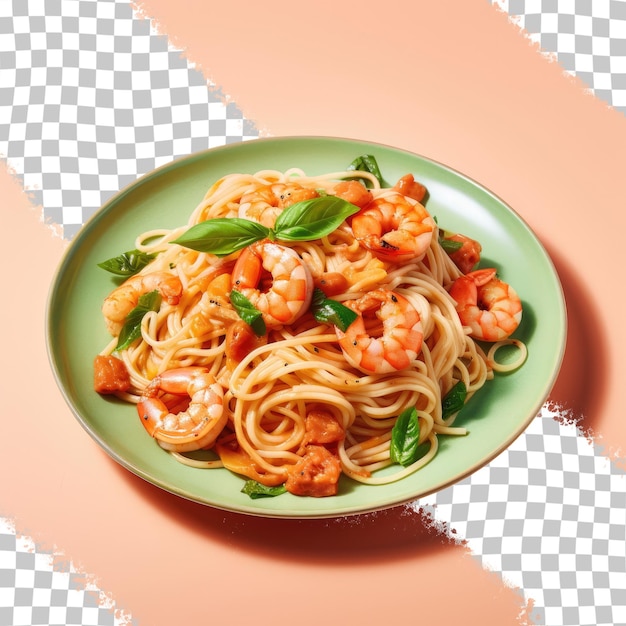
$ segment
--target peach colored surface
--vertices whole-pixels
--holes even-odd
[[[217,84],[266,135],[319,134],[369,139],[418,152],[458,169],[493,190],[525,218],[545,244],[562,277],[571,323],[564,366],[552,395],[615,458],[623,451],[626,432],[619,392],[626,378],[619,351],[625,344],[625,329],[613,289],[620,234],[624,227],[622,170],[626,155],[626,119],[587,94],[555,64],[545,61],[500,13],[483,0],[409,3],[391,0],[373,12],[360,11],[353,3],[320,1],[310,13],[281,0],[252,3],[243,12],[237,3],[207,3],[196,0],[146,0],[140,7]],[[171,496],[129,474],[106,456],[76,423],[55,385],[44,348],[44,311],[48,286],[65,247],[7,171],[0,172],[3,207],[0,212],[5,256],[20,273],[4,273],[5,293],[24,306],[3,305],[4,343],[4,416],[0,461],[3,482],[0,515],[14,518],[18,530],[72,560],[142,626],[213,622],[312,625],[324,621],[370,624],[384,622],[515,624],[527,622],[521,595],[478,564],[464,548],[416,514],[402,508],[346,520],[283,521],[247,518],[206,508]],[[37,254],[41,264],[27,264],[26,251]]]
[[[570,316],[570,341],[564,370],[552,398],[583,419],[581,427],[594,432],[615,455],[625,448],[626,432],[619,386],[608,383],[622,367],[620,347],[626,345],[626,326],[614,298],[614,269],[619,245],[607,245],[607,235],[620,232],[624,223],[621,198],[626,147],[626,118],[586,92],[583,83],[566,75],[559,64],[547,60],[509,20],[507,15],[483,0],[449,0],[412,3],[390,0],[374,12],[358,11],[352,2],[321,0],[314,11],[300,10],[284,0],[267,0],[237,11],[228,3],[212,5],[206,22],[189,17],[203,13],[203,0],[145,0],[138,6],[173,41],[266,135],[331,135],[376,141],[417,152],[463,172],[500,196],[531,225],[551,255],[564,283]]]

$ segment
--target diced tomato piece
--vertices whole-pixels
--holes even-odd
[[[323,497],[337,495],[338,481],[341,474],[341,467],[339,459],[324,446],[308,445],[303,456],[289,471],[285,486],[288,492],[300,496]]]
[[[130,387],[130,376],[124,363],[118,358],[111,355],[97,355],[94,360],[94,390],[101,394],[113,394],[117,392],[126,392]]]

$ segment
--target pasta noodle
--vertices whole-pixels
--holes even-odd
[[[465,436],[466,429],[454,424],[459,408],[445,414],[445,397],[462,382],[465,403],[498,372],[518,368],[526,357],[524,344],[507,336],[492,342],[488,355],[461,319],[449,287],[466,274],[442,244],[444,234],[411,190],[412,176],[392,187],[383,187],[377,177],[368,171],[345,170],[312,177],[296,168],[285,171],[266,170],[251,174],[229,174],[214,183],[184,225],[172,230],[153,230],[140,234],[134,244],[139,254],[154,255],[149,263],[107,298],[105,316],[113,337],[98,356],[122,361],[126,384],[112,389],[97,388],[102,393],[114,393],[124,401],[141,406],[152,381],[170,370],[187,373],[200,371],[221,388],[208,393],[208,382],[197,385],[205,395],[182,394],[164,382],[149,398],[149,405],[168,406],[155,432],[199,429],[198,423],[186,423],[192,412],[189,403],[202,405],[203,424],[217,416],[208,447],[216,454],[208,461],[188,452],[193,446],[173,445],[167,448],[178,461],[199,468],[225,467],[270,488],[284,485],[295,495],[335,495],[340,473],[365,484],[386,484],[418,471],[436,455],[440,435]],[[352,215],[321,237],[269,241],[281,251],[280,267],[289,264],[288,279],[274,271],[275,294],[266,284],[271,278],[250,251],[269,239],[257,238],[255,244],[220,255],[194,249],[179,242],[195,226],[215,220],[243,218],[270,230],[287,207],[319,198],[342,198],[362,205]],[[167,280],[181,283],[178,293],[142,315],[137,338],[119,350],[121,314],[114,318],[109,311],[120,309],[126,318],[142,294],[158,291]],[[419,435],[412,437],[413,457],[403,464],[394,457],[394,427],[406,409],[412,409]],[[312,313],[316,297],[362,321],[364,337],[349,326],[338,330],[335,318],[321,320]],[[263,333],[253,333],[234,302],[233,291],[239,289],[267,323]],[[521,352],[513,365],[498,364],[494,354],[504,343],[514,343]],[[393,211],[392,226],[375,232],[387,210]],[[290,311],[282,324],[271,316],[281,307]],[[255,271],[262,285],[241,286]],[[383,355],[365,355],[370,346],[384,346]],[[179,422],[170,427],[166,421],[179,414]],[[297,254],[288,257],[285,248]]]

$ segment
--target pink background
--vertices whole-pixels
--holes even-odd
[[[140,8],[218,86],[265,135],[330,135],[370,140],[417,152],[458,169],[499,195],[529,223],[551,254],[563,283],[569,314],[568,344],[564,364],[550,399],[576,417],[582,429],[621,465],[626,437],[621,389],[626,376],[620,350],[626,345],[619,278],[622,245],[626,120],[540,54],[504,15],[484,0],[448,0],[412,4],[394,0],[372,10],[344,2],[322,0],[304,9],[283,0],[250,3],[244,12],[238,3],[208,3],[198,0],[145,0]],[[329,619],[354,623],[395,622],[412,616],[426,623],[451,624],[474,622],[503,625],[532,622],[520,593],[483,568],[462,545],[418,515],[402,508],[346,520],[289,521],[254,519],[209,509],[166,494],[126,472],[106,456],[77,424],[56,387],[45,353],[44,316],[48,287],[67,244],[46,224],[10,172],[1,170],[0,190],[5,208],[0,212],[5,256],[20,272],[5,272],[5,327],[4,348],[4,427],[0,471],[4,477],[1,513],[15,520],[16,528],[80,567],[140,624],[195,623],[220,620],[312,624]],[[27,264],[26,252],[35,252],[41,263]]]

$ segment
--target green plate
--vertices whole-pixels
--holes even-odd
[[[60,389],[80,424],[113,459],[135,474],[165,490],[191,500],[225,510],[260,516],[291,518],[321,518],[368,512],[408,502],[456,483],[496,457],[520,435],[539,412],[555,381],[563,356],[566,332],[566,314],[561,285],[548,254],[526,223],[500,199],[474,181],[432,160],[388,146],[338,138],[310,137],[266,138],[215,148],[174,161],[140,178],[111,199],[84,225],[69,246],[54,279],[48,299],[47,340],[50,361]],[[516,335],[528,345],[527,363],[513,374],[500,375],[477,394],[456,422],[470,430],[466,437],[440,437],[440,450],[433,461],[414,475],[385,486],[368,486],[343,478],[337,497],[305,498],[286,494],[273,498],[252,499],[240,492],[244,480],[224,470],[199,470],[182,465],[161,449],[147,434],[137,418],[135,408],[92,391],[92,359],[109,340],[100,311],[102,300],[115,285],[110,274],[97,267],[97,263],[134,247],[135,235],[151,228],[170,228],[183,224],[213,182],[227,173],[299,167],[311,174],[342,170],[361,154],[374,154],[386,180],[392,183],[409,171],[430,190],[426,206],[442,228],[463,233],[482,242],[484,265],[497,266],[502,278],[516,288],[524,304],[524,317]]]

